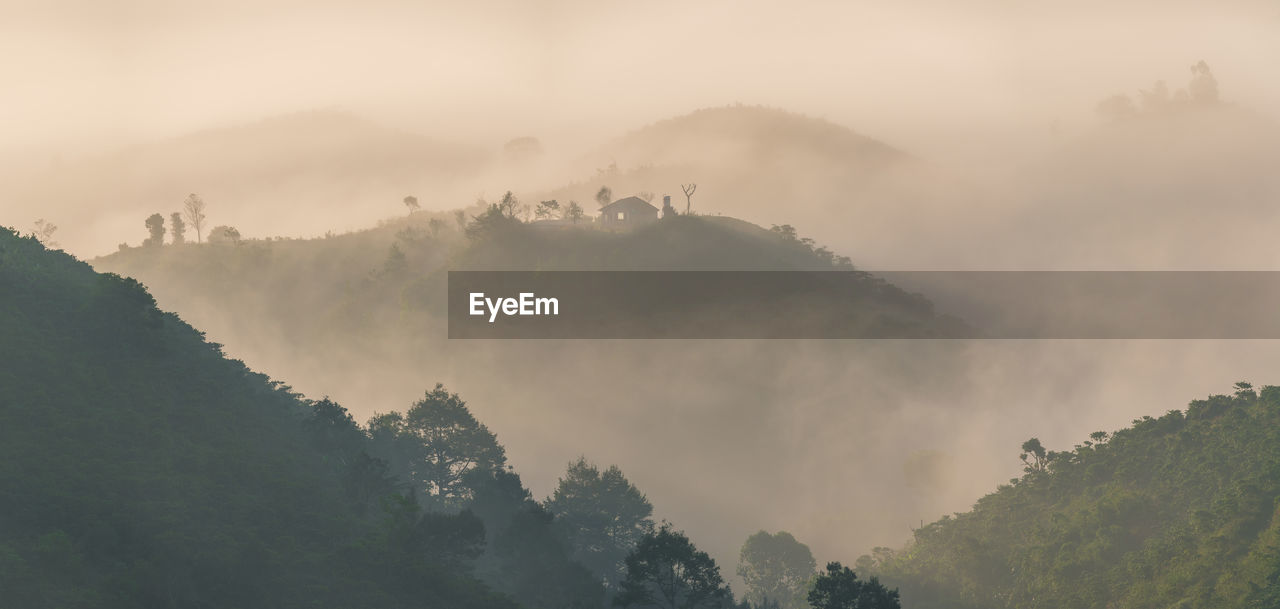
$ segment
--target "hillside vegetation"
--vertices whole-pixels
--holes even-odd
[[[513,607],[470,575],[469,562],[484,544],[484,525],[473,515],[426,514],[388,473],[387,464],[369,456],[369,439],[341,407],[327,400],[314,402],[222,355],[220,348],[175,315],[158,310],[152,297],[135,280],[94,272],[89,266],[5,229],[0,231],[0,438],[0,580],[6,607]]]
[[[1268,386],[1257,392],[1247,383],[1238,383],[1234,395],[1214,395],[1157,418],[1145,417],[1114,433],[1098,432],[1070,451],[1048,451],[1034,438],[1023,446],[1026,475],[978,501],[971,512],[948,517],[917,530],[912,543],[898,554],[883,548],[861,560],[859,566],[901,587],[905,606],[920,609],[1018,608],[1023,609],[1262,609],[1280,606],[1280,387]]]

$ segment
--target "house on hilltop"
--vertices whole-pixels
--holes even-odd
[[[657,221],[659,209],[640,198],[631,196],[613,202],[601,208],[600,227],[605,228],[631,228],[645,225]]]

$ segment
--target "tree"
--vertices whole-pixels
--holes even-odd
[[[691,183],[686,185],[684,184],[681,185],[682,190],[686,196],[686,214],[691,213],[691,198],[697,187],[697,183]]]
[[[36,220],[34,224],[35,228],[34,235],[39,242],[47,248],[51,249],[56,247],[60,244],[52,238],[58,227],[52,223],[41,218]]]
[[[457,394],[450,393],[439,383],[404,414],[394,413],[374,416],[368,424],[377,455],[392,464],[393,470],[409,481],[413,489],[425,493],[439,509],[458,509],[470,499],[472,489],[464,482],[468,472],[477,469],[499,470],[506,466],[505,450],[486,426],[478,422]]]
[[[1171,96],[1167,84],[1162,80],[1154,83],[1150,90],[1139,90],[1140,105],[1143,111],[1153,112],[1166,109],[1171,104]]]
[[[205,218],[205,203],[201,197],[194,193],[190,193],[184,203],[184,214],[188,223],[194,228],[197,238],[198,243],[202,243],[202,228]]]
[[[143,243],[144,246],[152,246],[157,247],[163,245],[164,234],[165,234],[164,220],[163,216],[158,213],[154,213],[146,219],[145,223],[150,235]]]
[[[565,209],[564,217],[570,219],[575,224],[584,217],[584,209],[575,201],[570,201]]]
[[[182,217],[182,213],[175,212],[170,215],[170,222],[172,233],[172,244],[183,244],[185,241],[185,224]]]
[[[433,239],[438,237],[439,232],[443,229],[445,222],[438,218],[431,218],[428,222],[428,227]]]
[[[460,233],[461,232],[465,231],[468,222],[465,211],[460,209],[454,211],[454,219]]]
[[[535,217],[539,219],[553,219],[560,215],[561,209],[558,200],[541,201],[538,205],[535,211]]]
[[[1105,119],[1114,120],[1121,120],[1131,118],[1137,115],[1138,110],[1132,99],[1128,95],[1118,94],[1107,98],[1100,102],[1096,109],[1097,114]]]
[[[607,186],[602,186],[596,194],[595,197],[596,202],[602,207],[606,206],[612,202],[612,190]]]
[[[409,209],[409,213],[411,214],[420,209],[419,201],[416,196],[411,196],[404,197],[403,202],[405,206]]]
[[[1033,437],[1021,445],[1022,454],[1020,455],[1020,459],[1025,465],[1024,471],[1028,473],[1043,472],[1047,470],[1050,455],[1046,450],[1038,439]]]
[[[772,535],[765,531],[759,531],[747,539],[741,550],[737,573],[742,577],[748,588],[747,599],[760,606],[772,601],[781,609],[796,609],[804,607],[806,588],[816,569],[816,563],[808,546],[797,541],[789,532],[781,531]]]
[[[620,586],[620,591],[613,601],[614,606],[626,608],[691,609],[720,609],[732,603],[732,596],[725,585],[715,561],[706,553],[698,550],[682,532],[674,531],[669,524],[664,524],[658,531],[645,535],[626,560],[627,574]]]
[[[233,227],[223,225],[219,225],[211,229],[209,233],[210,243],[214,244],[230,242],[231,243],[239,243],[241,236],[238,230]]]
[[[532,609],[558,609],[566,607],[599,608],[604,604],[604,591],[599,579],[585,567],[572,559],[569,551],[558,534],[553,515],[534,501],[516,473],[506,470],[475,469],[468,473],[466,482],[473,491],[473,497],[466,509],[483,520],[487,541],[484,554],[475,562],[476,574],[496,589],[520,601],[522,606]]]
[[[602,471],[583,457],[570,463],[553,494],[544,503],[547,510],[554,515],[572,550],[574,558],[603,578],[611,589],[626,575],[626,558],[644,536],[653,531],[652,506],[643,493],[628,481],[616,465]]]
[[[497,205],[500,212],[507,218],[515,218],[517,214],[519,206],[519,201],[512,191],[507,191]]]
[[[642,200],[646,202],[651,202],[655,196],[654,192],[648,191],[640,191],[636,196]]]
[[[1190,99],[1195,103],[1203,105],[1213,105],[1219,101],[1218,84],[1208,65],[1202,60],[1191,66],[1192,78],[1188,87]]]
[[[889,589],[883,585],[874,577],[864,582],[859,580],[853,571],[837,562],[832,562],[827,564],[826,573],[818,575],[807,597],[812,609],[901,609],[898,591]]]
[[[508,213],[507,209],[500,203],[491,204],[484,212],[474,217],[472,222],[465,225],[464,232],[469,239],[480,240],[492,238],[518,229],[521,225],[520,221]]]

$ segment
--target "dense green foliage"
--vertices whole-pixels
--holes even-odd
[[[630,483],[616,465],[603,471],[581,458],[570,464],[551,497],[543,505],[553,514],[577,561],[591,569],[612,591],[626,574],[626,558],[642,537],[653,530],[652,505],[640,490]]]
[[[897,590],[888,589],[873,577],[866,581],[859,580],[855,572],[837,562],[827,564],[826,571],[817,577],[807,595],[808,602],[813,609],[900,609],[899,594]]]
[[[667,523],[658,529],[645,535],[626,559],[627,574],[620,584],[620,590],[613,600],[613,605],[627,609],[730,609],[733,605],[733,597],[714,560],[706,553],[697,549],[684,533],[675,530]]]
[[[940,520],[916,531],[914,543],[897,556],[883,550],[860,561],[860,571],[871,569],[901,589],[905,604],[912,608],[1141,609],[1167,608],[1260,609],[1280,606],[1280,420],[1280,387],[1265,387],[1259,392],[1241,382],[1233,395],[1215,395],[1158,418],[1145,417],[1112,434],[1099,432],[1071,451],[1045,451],[1037,440],[1023,445],[1026,475],[978,501],[973,511]]]
[[[789,533],[783,530],[774,535],[762,530],[748,537],[741,550],[737,572],[747,586],[747,599],[760,607],[770,603],[781,609],[800,609],[807,606],[806,596],[816,569],[816,562],[808,546],[798,541]]]
[[[340,406],[328,401],[311,402],[231,359],[174,315],[158,311],[151,296],[135,280],[95,273],[89,266],[5,229],[0,231],[0,503],[0,587],[6,607],[511,607],[468,574],[485,540],[485,527],[474,515],[427,513],[410,496],[396,495],[385,465],[365,454],[366,435]]]

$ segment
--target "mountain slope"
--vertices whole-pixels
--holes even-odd
[[[896,556],[881,550],[875,559],[865,556],[860,565],[901,587],[906,606],[921,608],[1068,608],[1109,609],[1168,608],[1265,608],[1280,604],[1280,387],[1265,387],[1258,393],[1242,382],[1233,396],[1217,395],[1191,402],[1185,412],[1174,410],[1159,418],[1145,417],[1115,434],[1098,433],[1068,452],[1043,451],[1038,442],[1024,447],[1028,474],[977,502],[973,510],[917,529],[913,544]]]
[[[377,499],[394,487],[362,450],[364,436],[345,411],[328,401],[311,403],[232,359],[173,314],[160,312],[149,294],[134,280],[94,273],[89,266],[5,229],[0,231],[0,506],[0,584],[7,605],[27,607],[506,607],[463,571],[456,557],[468,553],[470,519],[460,516],[421,517],[410,511],[380,512]],[[418,531],[416,538],[390,534],[394,531]]]

